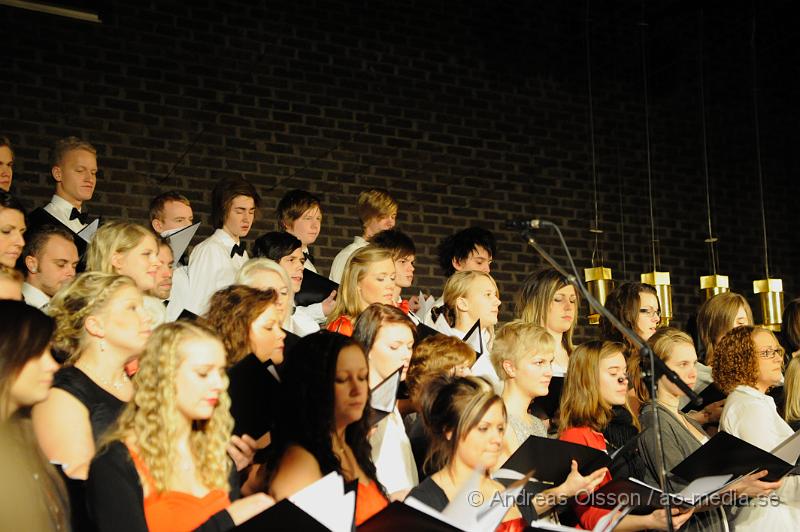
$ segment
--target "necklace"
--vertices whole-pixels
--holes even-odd
[[[123,372],[121,377],[112,381],[108,379],[98,379],[99,383],[104,386],[112,388],[115,390],[121,390],[130,380],[127,375]]]

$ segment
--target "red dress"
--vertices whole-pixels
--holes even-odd
[[[371,517],[379,512],[388,505],[388,502],[374,481],[372,481],[368,484],[359,483],[357,491],[355,514],[355,524],[358,526]]]
[[[198,497],[188,493],[177,491],[169,491],[157,492],[154,480],[147,467],[134,450],[129,447],[129,452],[137,469],[147,482],[150,494],[144,499],[144,512],[149,532],[187,532],[195,530],[215,514],[231,505],[227,492],[219,489],[212,490],[202,497]]]
[[[352,322],[349,317],[342,315],[327,325],[326,329],[333,332],[337,332],[348,337],[352,336],[354,327]]]
[[[588,427],[574,427],[563,431],[559,437],[560,440],[567,441],[583,445],[606,452],[607,448],[605,438],[602,433],[595,431]],[[578,502],[573,507],[582,528],[589,530],[593,529],[597,522],[604,516],[610,512],[610,510],[592,506]],[[599,487],[604,485],[612,480],[610,473],[607,470],[602,481],[598,486]]]

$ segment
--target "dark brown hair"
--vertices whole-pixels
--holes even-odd
[[[384,325],[393,324],[400,324],[405,325],[410,329],[416,341],[416,326],[407,315],[397,308],[389,305],[377,303],[373,303],[366,308],[358,317],[355,322],[352,337],[360,343],[368,356],[380,330]]]
[[[212,192],[212,223],[214,228],[222,228],[226,217],[228,216],[233,200],[238,196],[244,196],[252,198],[257,209],[260,204],[260,197],[253,185],[247,181],[241,178],[226,178],[217,183]]]
[[[314,207],[321,209],[321,202],[318,197],[304,190],[295,189],[288,192],[282,197],[277,206],[276,211],[279,230],[286,231],[289,225],[299,218],[306,211]]]

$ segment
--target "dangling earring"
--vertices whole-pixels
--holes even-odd
[[[104,339],[101,339],[99,342],[99,346],[101,354],[105,353],[106,348],[106,344]]]

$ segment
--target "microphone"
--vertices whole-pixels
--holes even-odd
[[[538,219],[531,219],[529,220],[510,220],[506,221],[505,226],[506,229],[539,229],[541,225],[542,220]]]

